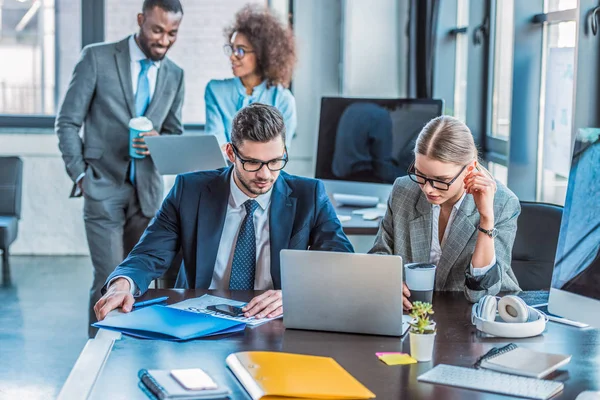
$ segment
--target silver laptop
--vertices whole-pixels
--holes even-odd
[[[227,166],[227,163],[215,135],[166,135],[146,137],[145,140],[153,160],[160,174],[165,175],[172,175],[201,170],[212,170]]]
[[[398,336],[403,335],[408,328],[409,316],[403,316],[402,299],[402,280],[403,262],[400,256],[292,250],[282,250],[280,254],[281,258],[281,270],[284,311],[284,324],[287,328]]]

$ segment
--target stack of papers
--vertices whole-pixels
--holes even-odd
[[[255,317],[245,318],[247,317],[235,317],[209,310],[207,310],[207,307],[213,305],[225,304],[239,307],[245,305],[246,303],[210,295],[203,295],[201,297],[190,299],[174,304],[169,307],[186,311],[210,315],[217,318],[240,323],[244,323],[250,327],[258,326],[275,319],[282,318],[282,316],[271,318],[256,319]]]

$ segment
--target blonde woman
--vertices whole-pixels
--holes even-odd
[[[511,268],[511,256],[520,208],[519,200],[508,188],[495,180],[486,169],[479,165],[478,154],[471,132],[466,125],[453,117],[441,116],[430,121],[419,134],[414,148],[415,160],[408,172],[408,176],[399,178],[395,182],[388,203],[388,208],[370,253],[396,254],[402,256],[404,263],[421,262],[431,263],[437,266],[434,289],[438,291],[464,291],[468,300],[475,302],[485,295],[495,295],[500,291],[511,291],[520,290],[517,280]],[[403,292],[405,309],[411,309],[410,292],[405,284]]]

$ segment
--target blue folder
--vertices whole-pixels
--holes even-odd
[[[207,314],[197,313],[159,305],[155,305],[135,311],[106,319],[93,324],[93,326],[104,329],[116,331],[139,338],[175,341],[181,341],[241,331],[245,328],[245,323],[218,318]]]

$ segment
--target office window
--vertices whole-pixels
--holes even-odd
[[[571,145],[572,129],[575,50],[577,26],[574,20],[545,25],[545,40],[543,82],[540,103],[540,109],[542,113],[541,136],[541,173],[539,177],[541,192],[539,196],[541,201],[564,205],[568,178],[571,162]]]
[[[492,136],[504,139],[508,139],[510,132],[510,124],[512,100],[513,54],[514,28],[514,0],[498,0],[496,6],[496,31],[494,37],[494,58],[492,108]]]
[[[494,178],[505,185],[507,185],[508,175],[508,169],[506,166],[499,164],[491,162],[489,162],[488,165],[488,169]]]
[[[182,0],[184,15],[177,41],[167,55],[183,69],[185,73],[186,96],[184,101],[183,114],[183,123],[205,123],[205,108],[204,95],[206,84],[212,79],[220,79],[232,77],[229,60],[223,53],[222,47],[225,42],[223,34],[224,28],[233,23],[235,13],[246,4],[251,3],[267,4],[266,0]],[[105,37],[107,41],[118,41],[138,31],[136,16],[141,10],[142,1],[105,0]]]
[[[469,34],[465,34],[457,35],[456,42],[456,54],[455,77],[454,110],[454,116],[464,122],[466,121],[467,87],[468,58]],[[465,27],[469,25],[469,0],[457,0],[457,27]]]
[[[544,9],[546,13],[552,12],[563,11],[577,8],[578,4],[578,0],[545,0],[544,5]]]
[[[0,114],[34,114],[51,115],[56,112],[57,105],[66,90],[73,67],[77,60],[81,44],[81,0],[1,0],[0,5],[0,67]]]

